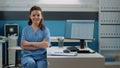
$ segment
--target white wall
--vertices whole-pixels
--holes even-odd
[[[0,11],[28,11],[31,6],[36,5],[41,6],[44,12],[45,11],[98,11],[98,1],[100,0],[0,0]]]

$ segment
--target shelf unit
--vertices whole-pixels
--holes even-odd
[[[103,55],[105,56],[107,64],[120,65],[120,0],[99,0],[99,52]]]

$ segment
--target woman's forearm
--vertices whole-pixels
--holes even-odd
[[[45,40],[47,39],[43,39],[42,42],[30,42],[23,40],[21,43],[23,48],[28,49],[26,48],[30,49],[32,48],[35,49],[42,48],[46,48],[49,47],[49,43]],[[34,47],[35,47],[36,48],[34,48]]]
[[[34,50],[38,49],[38,48],[32,45],[32,42],[24,41],[22,41],[21,44],[21,48],[30,50]]]
[[[48,48],[49,47],[49,43],[44,41],[42,42],[32,42],[33,46],[40,48]]]
[[[42,38],[44,39],[40,42],[32,42],[33,45],[39,48],[48,48],[50,44],[48,43],[46,38]]]
[[[22,49],[33,50],[39,49],[37,47],[33,46],[21,46]]]
[[[24,46],[31,46],[32,44],[32,42],[24,41],[23,41],[20,43]]]

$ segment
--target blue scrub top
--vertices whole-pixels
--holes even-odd
[[[42,38],[46,38],[48,40],[46,41],[50,43],[50,34],[49,30],[45,25],[45,29],[43,30],[39,29],[35,32],[32,27],[31,25],[29,26],[27,26],[23,29],[22,34],[21,40],[25,40],[31,42],[40,42],[44,39]],[[46,53],[47,53],[46,48],[40,48],[36,50],[28,50],[24,49],[23,52],[23,57],[28,56],[30,56],[37,60],[47,59],[45,58],[47,58]]]

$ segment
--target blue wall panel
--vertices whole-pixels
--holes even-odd
[[[45,20],[45,24],[50,30],[51,36],[64,36],[65,23],[67,21],[61,20],[47,20],[46,22]]]
[[[95,40],[92,42],[88,43],[88,46],[92,49],[98,52],[98,48],[99,50],[98,46],[99,48],[98,41],[98,33],[99,35],[98,31],[99,33],[98,28],[98,21],[95,21],[94,26],[95,24],[94,29],[94,36]]]

